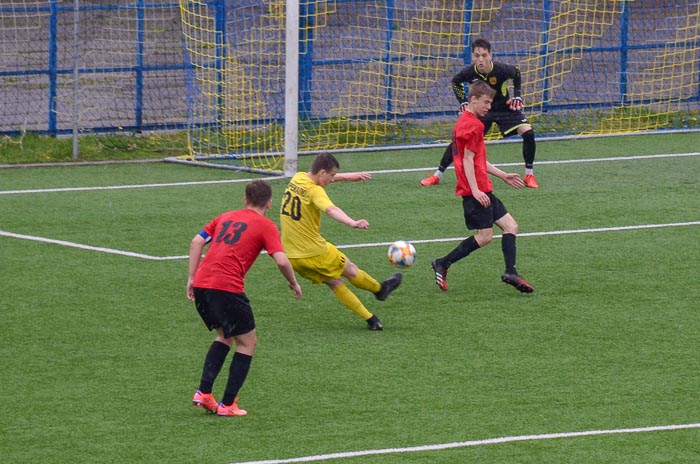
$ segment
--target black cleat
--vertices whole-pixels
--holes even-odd
[[[439,288],[443,291],[447,291],[448,287],[446,277],[448,270],[449,269],[444,267],[439,264],[437,259],[432,261],[431,265],[435,273],[435,281]]]
[[[397,288],[399,287],[402,281],[402,273],[395,273],[381,283],[381,287],[379,291],[374,295],[378,300],[383,301]]]
[[[372,317],[367,320],[367,325],[369,330],[375,331],[379,331],[383,330],[383,327],[381,321],[377,316],[373,315]]]
[[[517,274],[508,273],[504,273],[501,278],[504,283],[511,285],[521,292],[526,293],[531,293],[535,290],[530,284]]]

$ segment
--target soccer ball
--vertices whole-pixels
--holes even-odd
[[[389,246],[388,251],[388,259],[392,266],[399,268],[406,268],[410,267],[414,264],[416,257],[416,251],[413,245],[405,241],[396,241]]]

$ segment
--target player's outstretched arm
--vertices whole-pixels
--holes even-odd
[[[372,177],[370,173],[366,172],[349,172],[347,173],[337,173],[334,178],[334,181],[345,181],[356,182],[361,181],[364,183]]]
[[[325,211],[328,216],[337,221],[353,228],[368,229],[369,225],[368,221],[364,219],[355,220],[345,213],[343,210],[336,206],[330,206]]]
[[[497,177],[504,181],[507,184],[515,188],[522,188],[525,186],[524,182],[517,173],[509,173],[505,172],[493,165],[489,162],[487,162],[487,171],[488,173]]]
[[[285,253],[281,252],[272,253],[272,257],[275,261],[282,275],[287,279],[290,289],[294,292],[296,300],[297,299],[301,298],[302,294],[301,288],[297,280],[293,269]]]

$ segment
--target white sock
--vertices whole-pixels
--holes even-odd
[[[434,175],[440,179],[442,179],[443,173],[443,172],[438,169],[438,170],[435,171]]]
[[[525,170],[525,174],[528,175],[533,175],[534,173],[533,169],[531,168],[526,168]]]

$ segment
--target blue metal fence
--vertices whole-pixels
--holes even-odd
[[[146,131],[187,128],[186,70],[187,66],[183,50],[178,1],[81,1],[78,12],[81,18],[78,38],[72,35],[73,2],[66,0],[48,0],[25,7],[0,5],[0,17],[22,17],[16,29],[6,28],[1,32],[0,69],[0,134],[16,134],[27,130],[54,135],[71,133],[73,125],[71,118],[73,66],[70,57],[74,38],[79,44],[79,127],[82,132]],[[654,103],[658,95],[651,94],[631,102],[628,98],[630,78],[641,70],[630,65],[630,55],[669,47],[673,37],[655,41],[640,40],[638,31],[656,27],[654,23],[638,25],[639,12],[655,2],[649,0],[625,2],[614,37],[605,45],[576,50],[586,56],[614,56],[617,92],[584,102],[553,96],[546,62],[549,52],[546,39],[541,41],[543,113],[582,108],[609,107],[631,103]],[[346,64],[367,59],[345,56],[331,59],[318,57],[315,49],[313,21],[316,2],[301,0],[302,27],[306,49],[300,61],[300,114],[302,118],[323,118],[323,114],[316,114],[312,90],[314,72],[320,67]],[[370,59],[386,63],[386,114],[393,115],[394,97],[390,80],[392,64],[403,58],[391,54],[392,15],[399,7],[396,0],[388,0],[386,23],[387,46]],[[438,105],[419,107],[414,114],[398,117],[428,117],[451,114],[454,102],[447,83],[449,75],[440,84]],[[226,30],[227,0],[214,0],[207,3],[219,8],[217,28],[222,38],[232,32]],[[673,44],[694,51],[695,76],[700,75],[700,40],[696,37]],[[590,75],[572,75],[580,88],[572,91],[596,95]],[[530,51],[526,49],[498,50],[498,60],[516,62]],[[541,9],[543,38],[548,34],[552,0],[544,0]],[[696,92],[681,99],[697,112],[700,99],[700,83],[696,82]],[[469,31],[466,30],[463,53],[450,57],[461,64],[469,61]],[[464,10],[466,28],[470,24],[471,0],[466,0]],[[219,60],[225,59],[224,42],[217,44]],[[362,0],[335,0],[339,3],[358,3]],[[689,9],[698,2],[688,2]]]
[[[81,20],[78,26],[79,36],[74,38],[70,26],[74,12],[73,1],[48,0],[44,6],[0,6],[0,17],[12,15],[21,20],[14,31],[6,29],[2,33],[6,38],[2,55],[21,55],[29,58],[10,66],[0,63],[0,133],[15,134],[27,130],[54,135],[70,133],[72,129],[68,107],[72,100],[68,93],[73,73],[72,61],[68,59],[75,39],[83,55],[79,57],[79,97],[89,108],[91,99],[103,99],[109,102],[105,107],[92,108],[81,116],[80,127],[85,132],[143,131],[165,129],[181,129],[186,127],[184,79],[185,63],[183,57],[178,3],[136,1],[116,3],[81,1],[78,11]],[[155,41],[171,49],[166,60],[154,59],[152,54]],[[113,81],[122,81],[119,86],[133,89],[128,96],[104,96],[114,90]],[[30,112],[21,111],[34,101],[46,101],[46,110],[39,113],[33,104]],[[94,47],[92,42],[112,40],[112,47]],[[165,21],[171,23],[167,34],[159,34]],[[120,25],[105,34],[102,28]]]

